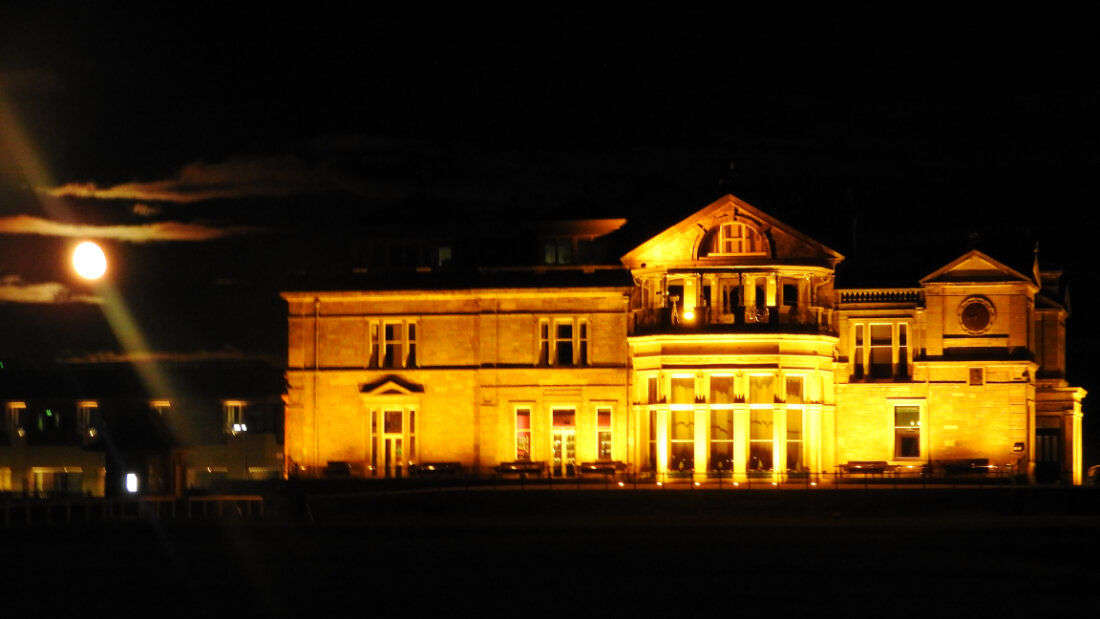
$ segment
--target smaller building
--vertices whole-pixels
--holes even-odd
[[[282,404],[283,381],[280,370],[256,362],[204,362],[200,363],[78,363],[42,368],[8,367],[0,371],[0,404],[4,413],[0,429],[0,491],[40,495],[73,494],[108,497],[129,492],[178,496],[191,489],[210,487],[220,480],[278,477],[282,472]]]

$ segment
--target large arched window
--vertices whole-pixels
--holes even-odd
[[[769,252],[767,239],[754,228],[747,224],[739,222],[729,222],[721,225],[716,233],[712,233],[707,255],[730,256],[767,256]]]

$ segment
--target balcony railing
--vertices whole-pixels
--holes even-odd
[[[923,289],[917,288],[906,288],[902,289],[888,288],[869,288],[865,289],[846,289],[838,291],[841,304],[920,304],[923,300]]]
[[[633,334],[717,332],[782,332],[805,333],[832,333],[831,310],[812,307],[763,307],[751,306],[734,308],[726,312],[707,307],[696,308],[695,315],[687,320],[676,307],[651,308],[633,311]]]

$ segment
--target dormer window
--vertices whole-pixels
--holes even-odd
[[[746,224],[738,222],[723,223],[714,238],[711,255],[746,256],[768,256],[768,243],[764,236],[754,228]]]

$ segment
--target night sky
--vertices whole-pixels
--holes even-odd
[[[281,364],[285,349],[285,307],[277,293],[310,272],[346,269],[328,248],[395,217],[627,217],[627,239],[640,241],[730,192],[845,254],[840,283],[907,286],[975,246],[1026,272],[1037,242],[1044,268],[1064,268],[1072,294],[1070,379],[1091,390],[1098,388],[1088,354],[1100,338],[1091,271],[1096,234],[1092,195],[1100,163],[1099,46],[1086,5],[1012,11],[1001,5],[904,9],[882,3],[817,6],[794,4],[671,12],[636,6],[621,10],[574,7],[381,10],[361,4],[309,3],[286,8],[151,9],[140,3],[113,8],[0,8],[0,360],[7,364],[83,358],[260,356]],[[98,286],[79,282],[68,266],[68,251],[84,238],[100,239],[112,261],[108,279]],[[125,317],[133,327],[126,341],[114,326]],[[107,316],[111,301],[126,308],[123,318]]]

